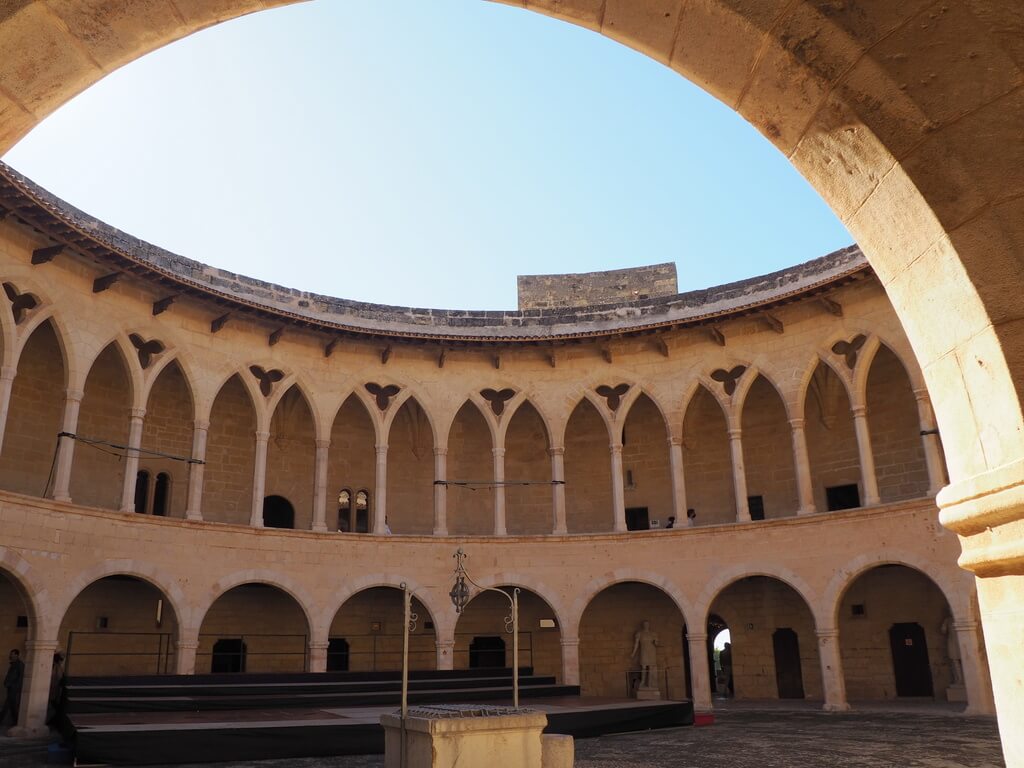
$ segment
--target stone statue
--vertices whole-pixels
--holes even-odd
[[[953,618],[948,614],[943,620],[940,629],[946,640],[946,650],[950,665],[952,674],[952,685],[956,686],[963,685],[963,678],[961,654],[958,635],[955,628]]]
[[[658,637],[650,628],[650,622],[646,620],[642,622],[641,629],[636,632],[634,638],[634,645],[631,657],[635,658],[639,655],[639,661],[641,669],[641,674],[639,686],[642,689],[657,689],[657,657]]]

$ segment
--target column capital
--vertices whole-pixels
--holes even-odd
[[[194,429],[200,431],[208,431],[210,427],[210,421],[207,419],[196,419],[193,423]]]
[[[435,647],[443,649],[453,649],[455,644],[455,640],[449,640],[435,639]]]
[[[686,636],[690,642],[706,642],[709,636],[705,633],[690,633],[688,632]]]
[[[25,642],[26,651],[30,653],[43,653],[47,652],[52,653],[60,646],[57,640],[31,640]]]
[[[254,434],[257,442],[263,442],[265,443],[269,441],[270,433],[266,431],[256,431]]]
[[[559,640],[562,647],[576,647],[579,645],[580,641],[578,637],[563,637]]]
[[[838,638],[839,634],[839,629],[835,627],[831,627],[827,628],[816,628],[815,631],[816,636],[821,640],[832,638]]]
[[[64,400],[80,403],[84,397],[84,391],[77,389],[67,389],[64,393]]]
[[[612,454],[621,454],[623,450],[623,446],[621,442],[616,443],[611,443],[609,447]]]
[[[307,645],[309,651],[313,652],[316,651],[325,651],[329,648],[329,643],[324,641],[309,641]]]
[[[0,369],[0,380],[13,380],[16,376],[17,372],[17,368],[12,366],[2,366]]]
[[[376,455],[380,456],[382,455],[386,455],[388,450],[388,446],[387,442],[382,444],[375,444],[375,451]]]
[[[177,640],[175,644],[176,649],[183,650],[195,650],[198,648],[199,644],[197,640]]]
[[[866,418],[867,414],[867,405],[856,405],[851,407],[851,411],[854,418]]]
[[[789,420],[789,424],[792,430],[803,430],[805,426],[805,418],[793,418]]]
[[[433,455],[436,457],[446,457],[448,452],[447,447],[433,447]]]
[[[556,456],[563,456],[565,453],[565,446],[553,446],[548,448],[548,454],[553,457]]]
[[[953,622],[953,628],[959,633],[973,633],[977,631],[978,624],[974,621],[963,621],[957,620]]]
[[[129,410],[130,418],[133,419],[144,420],[147,410],[144,408],[131,408]]]
[[[727,430],[729,439],[734,441],[742,439],[742,428],[731,428]]]
[[[506,448],[492,448],[492,456],[495,458],[503,458],[506,453]]]
[[[331,439],[315,439],[315,446],[318,450],[322,449],[324,450],[328,449],[331,445]]]
[[[921,401],[930,402],[930,397],[927,388],[916,388],[911,391],[916,400]]]
[[[683,444],[683,438],[674,436],[673,437],[669,437],[667,441],[670,447],[681,447]]]

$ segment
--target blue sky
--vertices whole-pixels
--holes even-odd
[[[216,266],[305,290],[398,305],[493,309],[515,308],[516,274],[589,271],[676,261],[681,290],[706,287],[793,265],[848,245],[853,240],[824,203],[778,152],[736,114],[670,70],[597,34],[515,8],[474,0],[320,0],[231,21],[177,42],[117,71],[50,116],[3,159],[80,208],[143,239]]]

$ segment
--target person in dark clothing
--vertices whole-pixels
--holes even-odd
[[[11,649],[9,656],[9,668],[4,679],[4,685],[6,693],[3,708],[0,712],[0,726],[4,723],[9,713],[12,720],[11,725],[17,725],[20,707],[22,688],[24,680],[24,663],[20,657],[20,652],[16,649]]]

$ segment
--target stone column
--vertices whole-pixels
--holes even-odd
[[[880,499],[877,482],[873,453],[871,445],[869,425],[867,419],[867,410],[865,406],[854,406],[852,410],[857,441],[864,493],[863,506],[879,505]]]
[[[580,685],[579,652],[579,637],[562,637],[560,641],[561,643],[562,661],[562,684],[576,686]]]
[[[955,621],[953,625],[961,653],[961,664],[967,699],[967,706],[965,714],[992,715],[996,712],[992,690],[987,677],[981,655],[977,623],[972,621]]]
[[[312,673],[323,673],[327,671],[327,655],[329,643],[326,641],[311,641],[308,644],[308,671]]]
[[[31,640],[26,642],[25,675],[22,690],[21,706],[17,726],[9,731],[11,736],[36,737],[49,735],[49,727],[45,724],[49,698],[53,659],[53,655],[59,645],[55,640]]]
[[[708,659],[707,644],[708,637],[706,633],[688,633],[687,638],[690,660],[691,686],[694,709],[698,712],[710,712],[713,708],[710,685],[711,675]]]
[[[625,532],[627,529],[625,517],[625,505],[622,452],[623,448],[621,443],[610,444],[611,471],[612,475],[613,531],[618,532]]]
[[[252,508],[251,513],[250,526],[260,528],[264,527],[263,516],[263,505],[265,493],[266,471],[266,464],[269,436],[268,432],[256,431],[255,436],[255,451],[254,474]]]
[[[120,512],[135,512],[135,495],[140,453],[146,410],[133,408],[130,412],[129,433],[124,472],[122,498]]]
[[[318,532],[327,532],[326,518],[329,450],[331,443],[330,439],[317,439],[315,443],[316,451],[315,457],[314,492],[312,530]]]
[[[67,502],[71,501],[69,490],[72,470],[75,439],[68,437],[61,437],[58,442],[58,453],[56,463],[54,485],[52,498],[58,501]],[[61,430],[66,433],[72,434],[76,433],[79,412],[84,393],[80,390],[67,390],[65,395]]]
[[[175,642],[175,674],[182,675],[192,675],[196,674],[196,668],[198,644],[198,631],[189,631],[186,637],[185,632],[182,632],[183,637]]]
[[[454,669],[454,640],[445,640],[437,639],[435,643],[437,658],[437,670],[450,671]]]
[[[563,446],[557,446],[549,449],[552,464],[551,471],[552,482],[553,530],[553,535],[564,535],[568,533],[567,528],[566,511],[564,454],[565,450]]]
[[[682,440],[674,437],[669,439],[669,448],[673,501],[673,508],[675,519],[675,527],[681,527],[685,525],[692,525],[692,521],[687,517],[687,505],[683,459]]]
[[[728,434],[730,443],[737,522],[747,522],[751,520],[748,504],[742,441],[742,429],[729,429]]]
[[[935,496],[946,484],[947,480],[945,475],[943,459],[939,441],[936,422],[927,391],[923,389],[913,390],[918,410],[921,436],[924,450],[929,481],[929,496]]]
[[[202,520],[202,501],[208,431],[210,425],[209,421],[197,419],[194,423],[192,453],[193,463],[189,463],[188,497],[186,515],[186,519],[193,520]]]
[[[493,472],[495,485],[494,492],[494,536],[503,536],[507,535],[506,516],[506,500],[504,483],[505,477],[505,448],[496,448],[492,450],[493,460]]]
[[[845,682],[841,659],[839,631],[835,628],[816,629],[824,695],[824,710],[833,712],[846,711],[850,709],[846,696]]]
[[[2,450],[3,440],[9,411],[11,395],[14,381],[17,371],[16,367],[4,366],[0,368],[0,450]]]
[[[814,501],[813,488],[804,422],[802,418],[789,420],[791,432],[795,473],[798,492],[799,507],[797,511],[798,516],[816,513],[816,506]]]
[[[375,445],[376,457],[375,488],[375,494],[373,512],[373,524],[370,532],[379,535],[384,535],[386,522],[387,509],[386,502],[387,480],[387,464],[388,444]]]
[[[447,450],[443,448],[434,448],[434,455],[435,480],[434,487],[434,521],[433,536],[448,536],[447,523]]]

